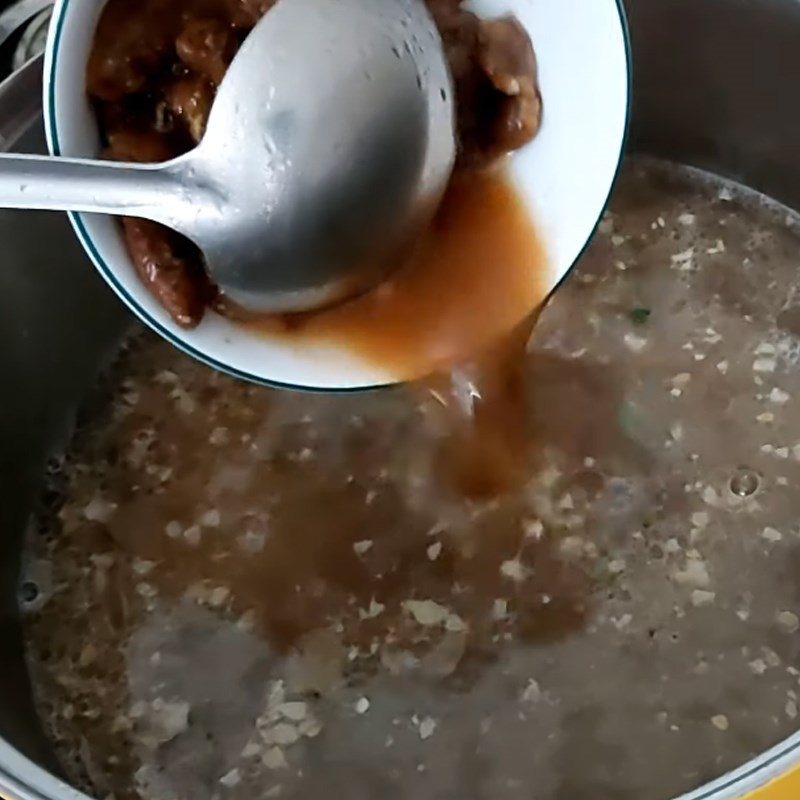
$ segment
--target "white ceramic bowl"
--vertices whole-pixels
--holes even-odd
[[[490,17],[512,12],[530,33],[537,55],[545,112],[542,128],[533,142],[514,155],[510,166],[511,176],[531,212],[548,256],[546,287],[554,288],[582,253],[605,207],[622,155],[629,111],[630,57],[626,25],[621,0],[478,0],[471,5],[478,14]],[[181,330],[142,285],[129,258],[118,223],[108,216],[75,213],[69,214],[79,239],[99,271],[119,296],[145,322],[185,352],[218,369],[255,382],[309,389],[352,389],[378,386],[396,381],[399,376],[363,360],[343,346],[286,339],[253,333],[210,311],[196,330]],[[95,157],[99,150],[98,128],[85,91],[85,70],[95,28],[105,0],[56,0],[46,51],[44,91],[45,128],[49,149],[56,156]]]

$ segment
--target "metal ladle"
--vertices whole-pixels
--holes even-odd
[[[377,282],[432,215],[449,178],[455,153],[452,88],[438,33],[421,0],[280,0],[250,32],[226,73],[213,104],[202,141],[190,152],[163,164],[147,165],[40,156],[0,155],[0,207],[93,212],[148,218],[186,235],[202,250],[210,277],[229,298],[247,309],[266,312],[307,310],[344,298]]]

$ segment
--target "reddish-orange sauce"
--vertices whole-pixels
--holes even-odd
[[[299,339],[340,343],[367,361],[380,366],[399,379],[421,376],[478,354],[510,332],[542,302],[547,290],[545,253],[530,214],[508,178],[499,170],[480,172],[464,171],[455,175],[435,221],[407,265],[378,288],[350,302],[302,317],[294,317],[281,335]],[[275,321],[252,321],[247,324],[275,334]]]
[[[505,334],[494,346],[450,371],[436,374],[420,384],[441,402],[442,426],[438,462],[440,478],[461,494],[474,499],[485,499],[502,494],[521,485],[527,478],[529,441],[526,414],[525,351],[537,314],[533,313],[510,333]]]

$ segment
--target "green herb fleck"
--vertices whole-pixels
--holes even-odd
[[[629,316],[633,323],[638,324],[644,324],[649,318],[652,312],[650,308],[642,307],[635,307],[630,311]]]

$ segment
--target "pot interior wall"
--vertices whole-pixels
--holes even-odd
[[[47,456],[63,444],[72,427],[75,410],[105,358],[131,319],[88,263],[64,214],[1,212],[0,217],[0,239],[4,244],[4,263],[0,273],[0,371],[3,376],[0,403],[0,619],[0,644],[3,649],[3,679],[0,683],[0,735],[33,760],[49,762],[49,753],[33,710],[23,655],[16,597],[20,545],[30,512],[39,499]],[[37,130],[17,145],[22,152],[44,152],[44,139]]]
[[[627,0],[634,64],[634,112],[629,144],[631,149],[699,167],[736,180],[795,208],[800,206],[800,111],[795,101],[795,78],[800,72],[800,49],[797,44],[800,27],[800,3],[790,0],[642,0]]]

